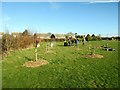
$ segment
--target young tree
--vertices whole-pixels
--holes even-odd
[[[69,36],[67,34],[65,35],[64,35],[67,40]]]
[[[66,36],[70,37],[74,35],[74,33],[70,32],[66,34],[68,35]]]
[[[95,47],[91,45],[89,46],[90,54],[90,55],[94,55],[95,53]]]
[[[25,31],[21,34],[24,36],[29,35],[30,34],[28,30],[26,28]]]
[[[86,37],[85,36],[86,41],[91,41],[92,39],[90,35],[88,33]]]
[[[95,35],[93,33],[92,35],[91,38],[92,36],[92,41],[96,41],[97,39]]]
[[[2,38],[2,49],[3,53],[9,50],[10,50],[11,46],[11,39],[12,39],[11,35],[7,34],[4,34]]]
[[[38,37],[37,33],[34,33],[34,39],[37,39],[37,35]]]
[[[100,33],[97,37],[97,40],[100,40],[98,41],[102,40]]]
[[[48,36],[51,36],[52,33],[50,32],[46,34],[50,35]]]
[[[77,33],[75,33],[75,37],[77,40]]]

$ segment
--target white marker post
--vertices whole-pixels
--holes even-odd
[[[37,46],[35,50],[36,56],[36,62],[37,60]]]
[[[37,49],[40,45],[39,46],[39,41],[36,40],[36,47],[35,48],[36,60],[37,62]]]

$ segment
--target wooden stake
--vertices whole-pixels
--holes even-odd
[[[37,60],[37,48],[35,49],[36,57],[36,62]]]
[[[46,46],[46,51],[48,51],[48,42]]]

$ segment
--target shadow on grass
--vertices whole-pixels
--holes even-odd
[[[61,44],[58,44],[60,45],[56,45],[62,47],[67,47]]]
[[[26,56],[25,59],[29,60],[27,61],[30,61],[34,60]]]

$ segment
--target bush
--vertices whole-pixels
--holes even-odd
[[[26,48],[32,44],[33,44],[34,40],[33,36],[29,35],[28,31],[26,30],[21,34],[17,35],[16,37],[12,35],[8,34],[4,34],[2,38],[2,51],[3,53],[8,51],[11,50]]]

